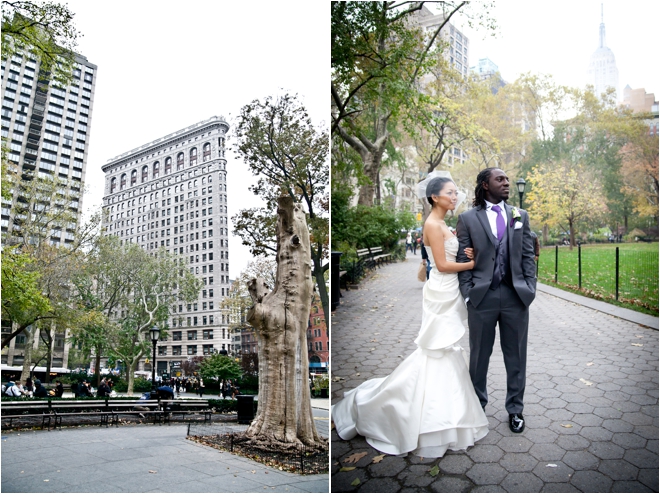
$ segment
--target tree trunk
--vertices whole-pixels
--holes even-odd
[[[25,329],[24,332],[26,335],[26,341],[24,355],[24,359],[21,377],[20,380],[24,382],[26,379],[31,377],[31,371],[30,367],[32,362],[32,356],[35,336],[37,329],[33,324],[31,330]]]
[[[569,244],[569,250],[572,251],[575,244],[575,238],[574,225],[572,220],[569,220],[569,239],[570,237]]]
[[[253,279],[247,284],[254,304],[248,311],[247,320],[255,328],[259,345],[259,396],[257,416],[248,429],[245,435],[258,441],[284,443],[303,443],[310,446],[323,444],[314,424],[308,381],[309,368],[306,337],[314,285],[312,275],[309,235],[304,213],[299,203],[295,205],[290,195],[278,198],[277,251],[277,271],[275,287],[270,293],[262,279]]]
[[[549,229],[547,224],[545,224],[544,223],[542,232],[543,238],[543,244],[544,246],[548,245],[548,237]]]
[[[139,361],[139,357],[138,359],[131,359],[129,363],[125,362],[127,369],[127,395],[130,396],[133,394],[134,382],[134,375],[136,366]],[[153,389],[153,382],[152,387]]]
[[[100,385],[100,378],[101,380],[100,373],[101,353],[102,347],[101,345],[97,345],[95,349],[95,368],[97,372],[96,386],[97,390]]]
[[[382,161],[382,156],[384,152],[387,141],[387,137],[377,140],[373,145],[375,151],[364,151],[360,152],[363,162],[363,166],[364,174],[368,177],[369,181],[360,186],[358,201],[358,205],[373,206],[376,192],[376,188],[379,184],[378,176]]]

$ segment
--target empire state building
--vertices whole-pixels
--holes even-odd
[[[606,46],[605,37],[605,26],[603,20],[602,4],[601,7],[601,21],[599,33],[599,46],[591,56],[587,73],[587,82],[594,86],[596,95],[600,96],[609,87],[616,89],[616,100],[618,103],[621,99],[619,85],[619,75],[614,54],[611,49]]]

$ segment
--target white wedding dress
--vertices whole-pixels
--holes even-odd
[[[415,343],[419,347],[387,377],[372,379],[345,393],[343,400],[332,407],[331,415],[339,436],[346,440],[362,434],[372,447],[386,454],[401,455],[410,452],[423,457],[442,457],[448,449],[457,450],[466,449],[488,433],[488,421],[475,394],[469,374],[465,352],[458,342],[464,334],[467,323],[467,311],[459,289],[457,273],[441,273],[436,269],[430,248],[426,247],[432,266],[430,276],[423,289],[423,315],[421,328]],[[455,262],[459,242],[455,237],[445,242],[446,259]]]

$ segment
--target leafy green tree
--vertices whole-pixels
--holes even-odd
[[[311,258],[316,285],[326,314],[328,314],[328,296],[324,275],[329,266],[324,260],[328,257],[329,227],[328,211],[329,197],[327,189],[329,180],[328,165],[328,132],[313,125],[304,106],[295,97],[287,94],[278,98],[268,97],[261,101],[255,100],[241,109],[235,131],[238,154],[248,166],[253,174],[259,177],[257,184],[251,187],[252,192],[264,199],[267,204],[266,209],[243,210],[232,219],[236,224],[235,232],[252,251],[254,255],[276,254],[275,232],[277,201],[281,194],[287,194],[296,202],[304,203],[311,242]]]
[[[11,340],[23,332],[31,325],[42,319],[51,319],[55,317],[50,301],[42,292],[42,287],[40,283],[41,274],[32,268],[36,261],[30,255],[21,253],[15,248],[6,247],[2,252],[2,319],[12,322],[12,332],[2,337],[2,348],[8,346]]]
[[[332,2],[331,19],[331,53],[332,75],[331,89],[332,107],[332,133],[337,135],[360,156],[362,179],[360,183],[359,204],[369,206],[373,204],[386,147],[396,120],[408,131],[414,132],[413,110],[423,108],[429,96],[420,87],[425,76],[439,59],[444,45],[438,41],[440,32],[458,11],[467,11],[468,2],[441,1],[437,2],[405,2],[381,1],[377,2]],[[425,34],[418,26],[414,16],[424,8],[425,3],[434,4],[445,13],[444,20],[432,33]],[[479,9],[467,17],[490,24],[484,13],[489,9],[488,5],[480,5]]]
[[[2,0],[2,58],[7,59],[16,54],[25,54],[39,59],[41,71],[51,74],[54,80],[64,87],[70,79],[75,62],[75,53],[78,38],[82,35],[75,28],[73,20],[74,15],[67,6],[53,1],[35,2],[18,0],[14,1]]]
[[[52,340],[52,331],[64,332],[74,323],[76,312],[69,302],[70,277],[82,260],[84,251],[97,236],[100,216],[96,215],[87,223],[80,225],[70,207],[78,200],[63,179],[43,177],[30,177],[21,181],[9,166],[4,177],[10,184],[9,192],[15,200],[10,211],[10,221],[7,233],[3,234],[3,262],[6,253],[16,252],[33,260],[24,265],[25,269],[37,273],[40,292],[50,303],[46,306],[38,302],[34,304],[31,313],[33,320],[24,319],[19,325],[12,328],[12,332],[3,338],[3,346],[8,345],[13,338],[22,332],[26,335],[26,342],[22,378],[28,378],[31,361],[31,353],[36,331],[45,331],[49,333],[45,340]],[[55,245],[50,241],[53,236],[60,237],[65,230],[74,238],[64,246]],[[48,355],[46,367],[50,368],[52,350]],[[43,308],[45,312],[37,313],[36,308]]]
[[[234,358],[219,354],[214,354],[204,359],[199,365],[199,372],[204,379],[216,379],[224,384],[225,381],[229,379],[233,380],[238,379],[242,376],[243,371],[241,366]]]
[[[122,360],[126,366],[126,377],[128,384],[128,392],[132,394],[133,388],[134,373],[139,360],[151,350],[151,342],[148,330],[155,325],[160,326],[162,332],[166,333],[168,320],[175,302],[190,303],[198,297],[202,284],[184,265],[180,258],[169,253],[164,249],[160,249],[154,257],[136,244],[125,244],[118,253],[123,258],[115,258],[115,263],[129,273],[130,287],[122,305],[113,312],[107,328],[107,337],[109,350],[113,356]]]

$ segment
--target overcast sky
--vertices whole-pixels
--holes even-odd
[[[104,182],[101,167],[113,157],[214,115],[223,115],[232,124],[241,107],[254,99],[287,91],[300,94],[315,124],[328,123],[329,101],[327,91],[330,74],[330,4],[326,1],[233,2],[208,0],[183,2],[142,0],[106,2],[68,0],[77,27],[84,35],[79,44],[79,51],[98,67],[86,180],[89,190],[84,199],[85,209],[101,206]],[[496,38],[465,26],[458,17],[455,22],[470,37],[470,65],[487,56],[498,66],[505,80],[512,81],[523,72],[552,74],[558,83],[584,87],[589,58],[598,45],[601,2],[594,0],[541,2],[497,0],[493,14],[500,26]],[[657,91],[656,32],[660,2],[633,0],[622,1],[604,0],[604,16],[607,44],[616,56],[621,90],[626,84],[652,92]],[[246,188],[254,180],[243,163],[228,153],[228,203],[230,216],[258,201]],[[230,277],[236,277],[251,258],[248,249],[240,245],[238,237],[230,236]]]
[[[484,36],[485,30],[469,29],[460,18],[456,24],[463,27],[470,40],[470,65],[475,66],[480,58],[488,58],[498,66],[505,81],[513,82],[520,74],[527,72],[551,74],[558,83],[575,87],[584,87],[587,82],[587,67],[592,53],[598,48],[602,2],[606,32],[606,45],[613,51],[619,72],[620,92],[628,83],[633,89],[644,88],[650,93],[658,91],[657,27],[660,2],[645,0],[579,0],[556,0],[549,2],[510,0],[496,0],[493,15],[499,26],[497,37]]]
[[[79,43],[79,52],[98,66],[86,176],[89,191],[84,197],[84,210],[101,207],[105,177],[101,169],[108,159],[215,115],[224,116],[232,125],[242,106],[256,99],[285,92],[298,93],[307,108],[314,124],[328,123],[328,95],[330,27],[329,19],[330,5],[325,2],[264,2],[196,1],[181,2],[144,0],[103,2],[84,0],[67,0],[70,10],[75,13],[75,25],[84,36]],[[240,209],[255,206],[259,200],[246,189],[254,180],[242,161],[228,153],[228,210],[230,218]],[[236,278],[251,258],[248,248],[242,246],[239,237],[230,235],[230,277]]]

